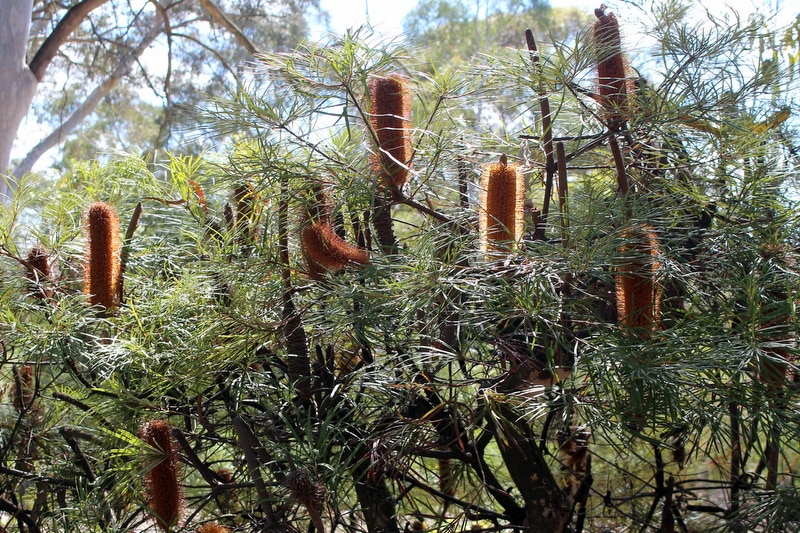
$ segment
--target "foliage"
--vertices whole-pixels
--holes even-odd
[[[0,512],[21,531],[129,531],[138,529],[276,531],[550,531],[618,529],[796,531],[798,412],[796,370],[797,239],[793,81],[780,67],[772,78],[761,75],[759,38],[771,36],[762,20],[710,21],[700,27],[655,9],[662,48],[649,82],[637,78],[625,108],[609,110],[595,100],[592,72],[599,56],[590,29],[540,55],[527,47],[478,65],[429,71],[400,47],[377,45],[359,31],[289,53],[262,54],[259,68],[231,97],[211,101],[199,128],[237,141],[224,156],[176,157],[156,168],[134,157],[104,165],[83,163],[44,200],[25,181],[3,215],[0,305],[4,380]],[[82,291],[82,209],[95,200],[115,205],[125,232],[121,253],[124,293],[118,309],[90,308]],[[526,230],[522,241],[482,251],[478,231],[478,175],[501,156],[526,174]],[[405,185],[383,179],[387,149],[373,126],[369,79],[401,72],[413,94],[412,160]],[[369,263],[354,261],[309,275],[299,234],[312,223],[328,223],[341,241],[370,250]],[[168,460],[170,477],[178,453],[184,506],[178,523],[152,516],[154,472]],[[521,95],[501,136],[479,121],[475,107],[513,93]],[[614,303],[627,275],[661,302],[645,311]],[[53,271],[34,270],[34,244],[46,249]],[[173,444],[146,437],[169,421]],[[633,312],[650,313],[651,321],[627,321]]]

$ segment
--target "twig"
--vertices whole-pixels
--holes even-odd
[[[142,203],[138,201],[130,220],[124,238],[120,255],[120,267],[118,275],[117,294],[119,301],[124,303],[124,275],[126,271],[130,252],[130,246],[133,235],[137,227],[142,211]]]
[[[541,223],[534,233],[536,239],[544,239],[544,233],[548,219],[550,197],[552,193],[553,180],[555,172],[555,165],[552,130],[550,103],[541,81],[541,67],[537,45],[531,29],[525,29],[525,36],[529,53],[534,69],[535,74],[539,76],[540,81],[537,86],[537,91],[541,114],[543,144],[546,159],[545,176],[545,188],[541,216]]]
[[[192,448],[185,435],[178,427],[172,427],[172,434],[178,444],[184,453],[186,462],[195,468],[203,478],[212,488],[226,482],[220,475],[212,470],[204,463],[200,459]]]
[[[590,491],[593,484],[593,476],[591,472],[591,455],[588,455],[586,463],[586,473],[582,479],[579,487],[575,495],[574,500],[578,510],[576,523],[574,529],[575,533],[581,533],[583,530],[584,524],[586,517],[586,507]]]
[[[64,427],[59,428],[59,432],[72,450],[75,455],[75,463],[85,472],[87,479],[90,483],[94,483],[96,477],[91,466],[81,448],[78,442],[71,433],[68,428]]]
[[[559,208],[561,216],[561,234],[563,247],[567,247],[567,239],[569,224],[567,206],[568,193],[567,164],[565,150],[563,142],[556,142],[556,155],[558,171],[558,190]]]
[[[741,441],[740,414],[738,405],[734,402],[730,402],[728,407],[730,420],[731,456],[731,481],[730,512],[734,517],[739,512],[739,498],[740,480],[742,464],[742,458]]]

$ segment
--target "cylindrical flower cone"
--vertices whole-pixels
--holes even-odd
[[[758,361],[757,376],[767,387],[770,392],[781,394],[790,381],[796,381],[795,369],[797,340],[795,313],[796,301],[783,283],[773,281],[763,283],[761,287],[763,301],[760,307],[762,318],[757,334],[757,338],[762,348]],[[759,252],[763,259],[776,264],[786,271],[790,271],[797,266],[789,248],[783,245],[763,244]]]
[[[301,231],[301,247],[306,261],[309,276],[313,279],[320,279],[327,273],[338,273],[349,266],[369,264],[369,255],[367,251],[348,243],[336,233],[330,221],[332,208],[329,196],[319,189],[315,189],[315,193],[308,208],[305,221]]]
[[[40,246],[35,246],[29,252],[26,257],[26,276],[30,284],[30,294],[37,298],[44,299],[49,298],[52,294],[52,290],[46,285],[53,280],[53,276],[48,255],[45,249]]]
[[[86,212],[84,225],[87,238],[84,278],[84,292],[89,295],[89,302],[94,306],[99,306],[106,312],[112,311],[118,306],[120,299],[119,289],[121,261],[121,246],[119,220],[116,210],[109,204],[100,202],[90,205]]]
[[[625,63],[622,51],[619,23],[613,13],[605,14],[604,9],[599,9],[594,11],[598,19],[594,25],[594,43],[597,56],[598,85],[599,99],[604,111],[606,119],[611,130],[616,131],[621,130],[626,121],[627,109],[627,87]]]
[[[408,167],[412,154],[411,131],[411,96],[406,79],[398,74],[371,78],[368,84],[371,105],[370,120],[378,142],[377,153],[373,157],[374,171],[379,177],[379,186],[400,189],[408,179]]]
[[[12,404],[18,414],[22,414],[34,407],[35,383],[35,367],[31,364],[25,364],[13,367]]]
[[[623,263],[617,268],[616,283],[617,307],[620,324],[631,330],[643,334],[660,329],[660,313],[661,287],[655,278],[659,267],[659,244],[657,236],[653,228],[649,226],[638,226],[627,231],[622,235],[626,242],[619,248]]]
[[[182,488],[179,481],[179,459],[175,442],[172,436],[172,428],[168,421],[153,420],[144,423],[140,430],[140,436],[146,443],[160,452],[157,464],[147,473],[146,486],[146,502],[157,524],[162,530],[167,531],[176,525],[180,517],[184,504]]]
[[[450,458],[437,458],[438,468],[438,472],[439,490],[449,496],[455,496],[456,491],[453,460]]]
[[[301,236],[302,249],[307,263],[309,276],[315,279],[320,279],[327,273],[335,273],[340,272],[349,266],[366,264],[370,262],[368,252],[344,241],[334,230],[330,224],[319,223],[306,226],[302,229]]]
[[[518,165],[514,164],[508,165],[504,156],[499,162],[486,165],[482,174],[480,202],[479,230],[482,248],[489,253],[500,251],[508,251],[513,245],[521,239],[523,230],[524,205],[524,178]]]

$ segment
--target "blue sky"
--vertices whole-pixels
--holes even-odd
[[[417,0],[320,0],[320,6],[331,14],[331,29],[336,33],[341,33],[348,28],[355,28],[367,23],[387,37],[397,37],[402,31],[402,18],[417,4]],[[703,0],[699,3],[713,11],[722,12],[727,7],[733,8],[742,14],[753,12],[754,5],[787,7],[787,0]],[[620,0],[551,0],[551,5],[562,7],[574,6],[584,8],[589,12],[604,3],[613,11],[625,10],[625,2]]]

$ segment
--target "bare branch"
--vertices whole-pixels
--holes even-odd
[[[233,35],[239,44],[243,47],[251,54],[255,54],[257,49],[250,39],[243,33],[241,29],[220,10],[219,7],[210,0],[200,0],[200,4],[209,16],[212,21],[223,27]]]
[[[60,48],[68,39],[73,32],[77,29],[90,12],[107,2],[107,0],[83,0],[71,8],[59,22],[54,30],[43,43],[34,57],[29,64],[29,68],[39,82],[42,80],[47,69]]]
[[[49,150],[58,144],[95,110],[100,103],[113,89],[119,81],[131,71],[132,66],[162,31],[164,27],[162,23],[156,23],[144,37],[137,47],[133,49],[127,54],[121,57],[117,66],[111,74],[98,86],[88,96],[65,121],[60,124],[57,128],[30,150],[23,160],[16,166],[12,175],[18,178],[31,171],[35,163]]]

